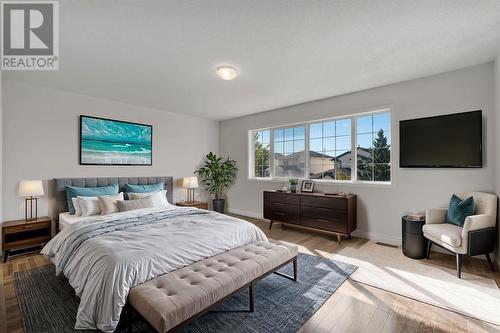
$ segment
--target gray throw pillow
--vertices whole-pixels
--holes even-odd
[[[152,197],[147,197],[143,198],[134,200],[121,200],[117,201],[118,207],[120,211],[120,212],[133,210],[147,208],[153,208],[154,206],[154,201]]]

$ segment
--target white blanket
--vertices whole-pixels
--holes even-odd
[[[81,300],[76,319],[75,329],[99,329],[105,332],[112,332],[117,326],[122,309],[126,302],[129,289],[153,278],[223,252],[254,242],[267,239],[264,233],[254,225],[245,221],[220,214],[191,208],[176,208],[174,209],[144,209],[105,216],[98,220],[92,219],[79,222],[69,226],[56,235],[43,249],[42,253],[50,258],[56,266],[56,273],[63,272]]]

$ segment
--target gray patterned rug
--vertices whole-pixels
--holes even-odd
[[[315,256],[299,253],[298,261],[299,281],[295,282],[276,275],[272,274],[257,283],[256,294],[255,313],[248,312],[248,291],[244,290],[208,313],[183,328],[181,332],[201,332],[205,333],[220,332],[296,332],[340,286],[356,269],[355,266]],[[64,277],[55,277],[53,265],[48,265],[43,267],[14,273],[14,283],[26,333],[45,333],[76,332],[73,328],[79,301],[72,288]],[[151,332],[147,324],[135,316],[133,333]],[[293,270],[289,265],[279,271],[291,275]],[[116,332],[127,331],[121,321]]]

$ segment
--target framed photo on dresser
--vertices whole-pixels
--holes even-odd
[[[301,192],[305,192],[312,193],[314,188],[314,182],[310,180],[304,180],[302,181]]]
[[[152,135],[153,129],[151,125],[102,118],[80,115],[80,165],[122,165],[126,166],[139,165],[152,166]]]

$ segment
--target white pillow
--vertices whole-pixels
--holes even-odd
[[[166,197],[167,190],[163,190],[161,191],[154,192],[138,193],[128,193],[129,199],[131,200],[135,200],[148,197],[151,197],[153,201],[154,205],[154,207],[162,208],[164,207],[168,207],[172,206],[168,201]]]
[[[148,208],[152,208],[156,206],[154,206],[154,201],[152,196],[148,196],[143,198],[131,200],[118,200],[117,202],[120,212],[132,210]]]
[[[100,214],[101,210],[100,211],[99,201],[97,197],[84,197],[78,196],[78,200],[81,211],[81,216],[88,216]]]
[[[111,195],[97,196],[100,208],[101,214],[102,215],[106,215],[114,213],[119,212],[119,208],[117,202],[117,200],[124,200],[123,192],[118,193],[120,194],[115,195]]]
[[[77,216],[81,216],[81,210],[78,199],[77,197],[73,197],[72,199],[71,197],[73,205],[75,209],[75,215]]]

